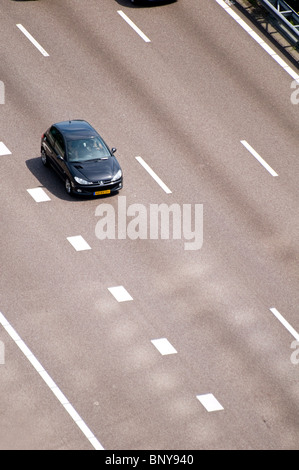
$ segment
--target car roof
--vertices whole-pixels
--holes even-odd
[[[88,122],[84,120],[79,120],[77,119],[75,120],[64,121],[53,124],[64,136],[66,140],[72,140],[83,139],[89,137],[100,136],[96,131]]]

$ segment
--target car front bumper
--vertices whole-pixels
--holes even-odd
[[[123,181],[122,178],[116,181],[100,185],[99,184],[85,185],[81,185],[77,183],[72,182],[72,190],[74,194],[85,196],[95,196],[108,195],[118,191],[122,189],[123,185]]]

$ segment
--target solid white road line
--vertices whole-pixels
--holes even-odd
[[[151,342],[158,350],[161,354],[162,355],[166,355],[173,354],[177,353],[176,349],[172,346],[170,342],[165,338],[161,338],[159,339],[151,340]]]
[[[93,447],[97,450],[104,450],[103,446],[100,443],[67,399],[52,379],[26,345],[14,329],[9,323],[0,311],[0,322],[15,343],[20,349],[33,366],[62,405],[69,414],[76,424],[81,430],[86,437],[90,442]]]
[[[149,38],[134,24],[132,20],[129,19],[127,15],[120,10],[117,10],[118,14],[130,25],[145,42],[151,42]]]
[[[33,188],[31,189],[27,189],[27,191],[37,203],[38,202],[50,201],[50,198],[42,188]]]
[[[299,77],[298,73],[293,70],[271,47],[266,44],[264,40],[248,26],[246,22],[240,18],[240,16],[236,13],[234,11],[224,0],[216,0],[219,5],[234,19],[238,22],[243,29],[269,54],[291,77],[299,82]]]
[[[272,176],[278,176],[278,175],[258,153],[244,140],[241,141],[241,142],[253,156],[257,159]]]
[[[11,153],[4,143],[2,142],[0,142],[0,156],[8,155],[12,154]]]
[[[276,308],[270,308],[270,310],[282,324],[292,335],[298,342],[299,340],[299,335],[295,329],[290,325],[278,311]]]
[[[136,159],[144,168],[153,178],[160,186],[166,193],[170,194],[171,192],[171,191],[157,175],[142,158],[143,157],[137,156]]]
[[[67,237],[67,239],[77,251],[87,250],[91,249],[91,248],[82,236],[74,236],[70,237]]]
[[[31,42],[45,57],[49,56],[49,55],[42,47],[32,36],[26,29],[25,27],[20,24],[15,25],[20,29],[20,30]]]
[[[129,301],[134,299],[131,296],[123,286],[118,286],[109,288],[108,289],[118,302]]]
[[[214,396],[213,394],[209,393],[210,394],[198,395],[196,397],[206,409],[208,412],[221,410],[225,409],[222,406]]]

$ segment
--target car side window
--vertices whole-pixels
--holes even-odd
[[[55,142],[55,147],[54,147],[57,154],[61,156],[63,158],[65,158],[65,147],[64,140],[62,135],[58,130],[57,132]]]
[[[53,149],[54,147],[54,146],[57,134],[57,129],[55,127],[51,127],[51,128],[48,134],[48,138],[49,142],[52,147]]]

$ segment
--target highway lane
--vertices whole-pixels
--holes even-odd
[[[161,39],[158,44],[153,40],[145,54],[143,41],[108,11],[109,20],[118,25],[117,40],[113,45],[106,31],[99,32],[97,19],[90,20],[88,36],[74,52],[70,38],[75,38],[78,29],[69,20],[53,34],[46,30],[43,46],[50,53],[51,67],[24,41],[24,55],[17,57],[22,79],[11,72],[17,68],[6,55],[5,82],[18,94],[5,106],[2,138],[13,151],[13,157],[4,157],[4,175],[24,164],[17,176],[18,192],[4,182],[10,204],[0,205],[9,236],[5,237],[5,252],[10,254],[1,288],[1,310],[21,335],[106,448],[263,448],[296,447],[297,429],[295,367],[290,361],[290,337],[268,310],[274,303],[296,328],[297,272],[294,260],[297,252],[296,183],[296,108],[289,103],[289,78],[234,25],[230,38],[227,27],[216,45],[213,31],[203,44],[192,40],[204,29],[202,40],[208,34],[202,23],[191,22],[194,4],[181,2],[164,10],[138,9],[134,18],[150,37]],[[85,109],[86,115],[120,151],[120,160],[125,170],[125,194],[128,203],[204,203],[204,247],[196,253],[183,252],[182,242],[114,240],[101,242],[95,238],[95,209],[100,201],[68,201],[59,185],[37,165],[38,140],[47,121],[66,114],[66,108],[76,114]],[[279,172],[279,184],[247,153],[239,142],[245,138],[265,157],[276,155],[269,163]],[[166,196],[134,159],[139,154],[152,166],[171,189],[173,194]],[[225,408],[223,412],[206,413],[194,396],[212,390]],[[150,342],[156,335],[166,336],[178,351],[177,355],[161,358]],[[26,193],[27,186],[41,183],[51,198],[50,202],[36,205]],[[123,283],[133,298],[132,302],[117,304],[106,288]],[[92,247],[89,252],[75,253],[65,237],[81,233]],[[251,54],[264,76],[275,77],[274,81],[257,80],[254,64],[244,65],[244,59]],[[215,5],[213,12],[220,22],[214,24],[215,30],[230,20]],[[248,85],[238,86],[231,67],[238,57],[239,75]],[[174,51],[174,20],[184,39]],[[224,45],[234,43],[228,64],[223,60]],[[40,24],[40,18],[28,14],[26,26]],[[60,1],[56,18],[68,17]],[[16,126],[24,146],[21,152],[15,138]],[[99,54],[91,46],[95,39],[103,45]],[[77,441],[71,435],[66,445],[78,447]],[[105,112],[105,119],[99,118],[98,101]],[[190,37],[185,27],[186,23],[195,25]],[[60,44],[67,44],[66,50],[57,55]],[[41,445],[33,434],[31,447]],[[268,106],[257,106],[264,95]],[[76,79],[70,77],[77,60]],[[62,445],[58,435],[57,443],[48,443],[49,447]],[[284,175],[281,170],[281,152],[284,156]],[[56,419],[69,422],[62,412]],[[57,87],[54,94],[48,94],[54,82]],[[108,201],[117,208],[117,197]],[[282,83],[280,89],[275,82],[277,75]],[[20,48],[20,34],[14,40]],[[94,60],[100,55],[101,68]],[[29,85],[36,77],[34,91]]]

